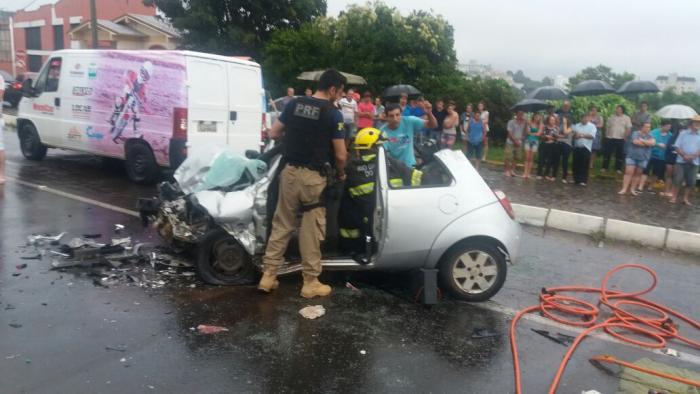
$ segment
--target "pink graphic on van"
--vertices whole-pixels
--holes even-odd
[[[125,156],[124,147],[128,140],[141,140],[150,146],[158,163],[162,165],[169,165],[169,147],[173,129],[173,113],[175,107],[186,107],[187,102],[185,82],[186,78],[185,58],[177,52],[163,52],[153,53],[145,51],[101,51],[97,62],[91,65],[98,77],[87,82],[92,88],[90,115],[90,125],[94,133],[99,134],[105,138],[89,138],[90,147],[111,155]]]

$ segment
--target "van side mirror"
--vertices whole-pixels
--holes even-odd
[[[31,78],[26,78],[22,83],[22,89],[21,89],[23,97],[35,97],[35,91],[32,85],[32,81],[33,82]]]

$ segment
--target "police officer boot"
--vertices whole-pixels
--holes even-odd
[[[276,278],[276,274],[269,271],[265,271],[259,283],[258,288],[260,290],[268,293],[275,289],[279,286],[279,282]]]
[[[320,282],[316,276],[311,275],[303,274],[303,278],[304,282],[303,286],[301,290],[301,296],[305,298],[312,298],[318,296],[322,297],[330,295],[332,290],[331,287]]]

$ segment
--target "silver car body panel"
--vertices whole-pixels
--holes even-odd
[[[436,153],[436,157],[450,173],[453,179],[451,184],[445,186],[407,187],[395,189],[389,188],[385,171],[380,170],[382,195],[388,208],[385,220],[385,236],[376,265],[382,269],[390,269],[426,267],[434,267],[447,249],[458,242],[472,236],[487,236],[497,240],[506,247],[508,254],[512,257],[519,241],[520,233],[520,225],[509,217],[490,188],[462,153],[458,151],[444,150]]]

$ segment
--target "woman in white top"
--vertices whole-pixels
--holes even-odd
[[[486,110],[484,101],[479,101],[477,105],[477,112],[479,112],[481,121],[484,123],[483,149],[483,155],[482,160],[486,160],[488,151],[488,133],[490,129],[489,124],[489,115],[490,115],[488,110]]]

